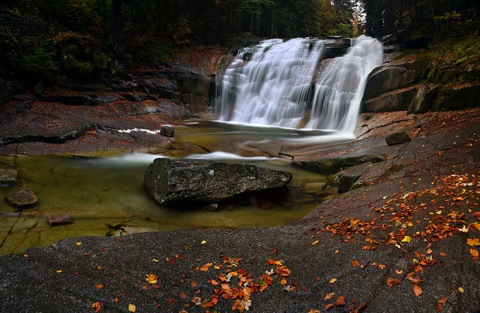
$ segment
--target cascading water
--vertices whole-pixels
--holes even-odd
[[[307,128],[323,129],[322,128],[339,130],[348,133],[354,133],[367,79],[369,74],[373,69],[381,64],[383,60],[383,46],[379,41],[371,37],[361,36],[356,39],[354,44],[349,50],[346,55],[332,59],[320,73],[315,84],[315,90],[310,117]]]
[[[274,39],[263,41],[257,47],[241,49],[232,63],[223,75],[221,97],[216,98],[220,103],[217,110],[220,116],[220,120],[265,125],[272,125],[290,127],[295,127],[303,116],[306,109],[309,104],[311,84],[317,62],[322,52],[323,42],[318,40],[314,41],[304,38],[297,38],[284,42],[279,39]]]
[[[291,39],[285,42],[279,39],[266,40],[254,47],[241,49],[222,77],[216,108],[220,120],[251,124],[290,127],[299,127],[306,124],[307,129],[329,129],[352,133],[355,129],[360,103],[368,74],[377,66],[381,64],[383,57],[383,47],[378,40],[361,35],[355,42],[346,55],[332,59],[320,73],[315,73],[326,41],[304,38]]]

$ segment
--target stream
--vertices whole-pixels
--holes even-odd
[[[159,205],[147,193],[143,187],[143,179],[146,168],[155,158],[166,156],[143,153],[132,153],[103,158],[60,156],[30,156],[26,155],[0,156],[0,168],[14,168],[19,172],[16,185],[0,187],[0,197],[4,198],[16,188],[27,187],[33,190],[40,201],[32,207],[18,212],[5,201],[0,202],[0,254],[21,253],[31,247],[45,246],[67,237],[124,235],[141,232],[162,231],[191,228],[198,229],[260,227],[282,225],[294,222],[311,212],[319,203],[336,194],[336,190],[326,176],[292,167],[289,158],[273,158],[251,147],[281,147],[281,143],[302,139],[307,142],[321,139],[331,141],[336,135],[328,131],[305,131],[293,129],[254,127],[226,123],[208,122],[198,122],[175,128],[175,148],[170,153],[176,157],[203,158],[232,161],[252,162],[258,165],[289,171],[294,175],[286,190],[265,192],[255,196],[236,197],[231,200],[220,203],[217,210],[201,209],[181,209]],[[50,227],[46,216],[58,213],[70,214],[75,221],[71,224]],[[188,155],[189,150],[182,149],[189,145],[200,146],[211,153]],[[258,154],[247,158],[241,155]]]

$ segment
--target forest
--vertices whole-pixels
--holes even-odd
[[[333,36],[353,37],[364,33],[378,38],[395,32],[407,48],[425,47],[430,43],[446,37],[465,35],[478,35],[480,7],[480,0],[403,0],[399,1],[383,0],[168,0],[4,0],[0,6],[0,76],[30,81],[55,81],[64,80],[89,81],[113,74],[132,66],[154,67],[159,60],[172,58],[179,49],[200,44],[230,45],[232,39],[246,34],[260,38],[324,37]]]

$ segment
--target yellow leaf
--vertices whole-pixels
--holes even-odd
[[[480,223],[479,223],[476,222],[472,224],[477,230],[480,230]]]
[[[78,246],[82,245],[82,242],[78,241],[80,242],[76,242],[77,247]]]
[[[467,240],[467,244],[470,246],[480,246],[480,240],[477,238],[468,238]]]
[[[59,269],[55,271],[58,273],[62,273],[62,271],[63,270]]]
[[[146,281],[150,284],[156,284],[158,280],[158,275],[154,274],[147,274],[146,277]]]
[[[401,241],[401,242],[410,243],[412,239],[410,236],[404,236],[404,237]]]
[[[132,312],[136,312],[137,309],[135,305],[133,304],[129,304],[128,307],[129,311]]]
[[[333,298],[335,294],[335,292],[330,292],[332,293],[328,293],[324,298],[324,300],[328,300]]]
[[[207,241],[206,240],[202,240],[201,244],[203,245],[207,243]]]
[[[333,284],[334,283],[337,281],[337,278],[333,278],[331,279],[330,279],[329,283]]]
[[[159,261],[159,260],[154,258],[153,260],[152,258],[152,262],[158,263]]]
[[[458,291],[461,293],[464,293],[465,290],[461,287],[458,287]]]
[[[314,240],[316,241],[312,242],[312,245],[314,245],[318,244],[319,240]]]

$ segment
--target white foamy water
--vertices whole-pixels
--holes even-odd
[[[383,47],[379,41],[370,37],[362,36],[354,40],[354,44],[344,56],[332,59],[320,72],[316,73],[325,42],[321,40],[306,38],[292,39],[284,42],[279,39],[266,40],[256,46],[240,50],[236,58],[225,72],[223,76],[216,107],[220,120],[255,125],[281,126],[294,128],[304,124],[307,129],[322,129],[337,130],[341,133],[353,134],[356,126],[360,105],[368,75],[375,67],[381,65],[383,58]]]

